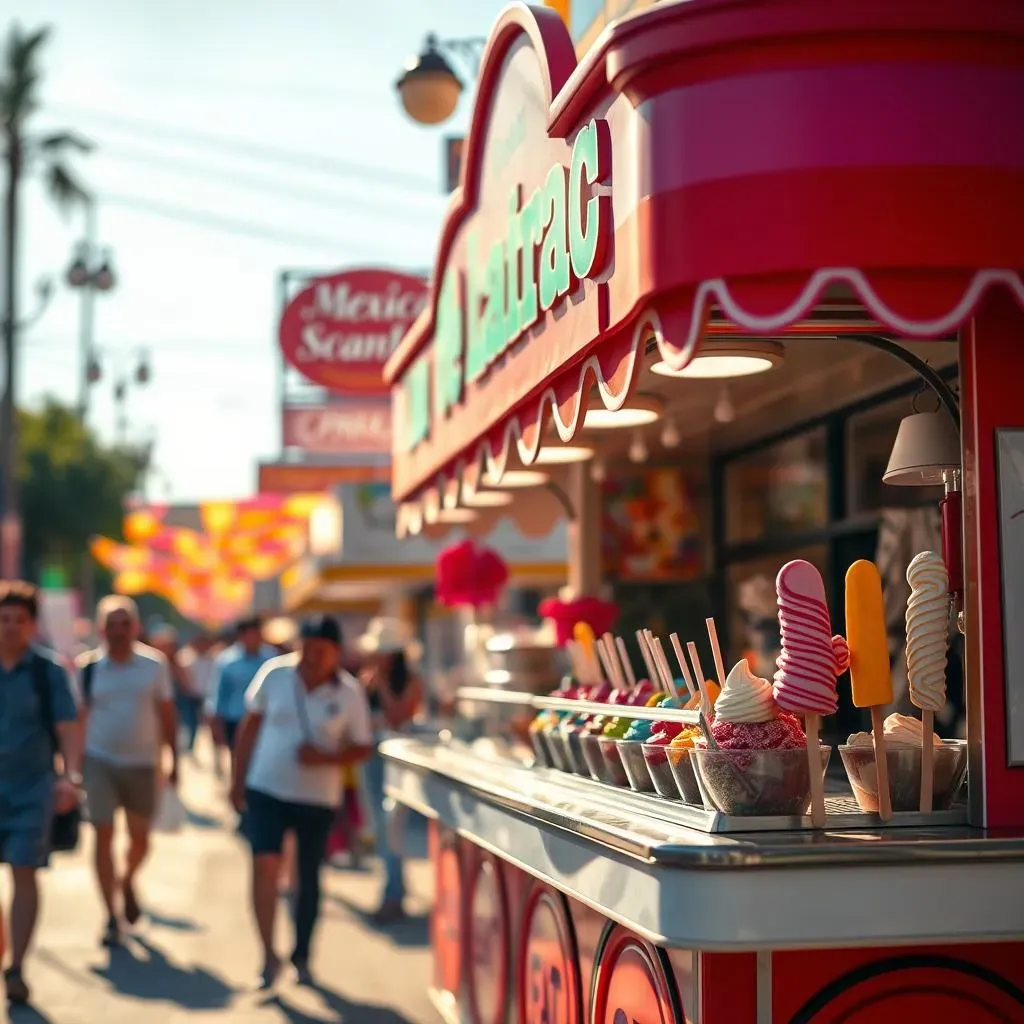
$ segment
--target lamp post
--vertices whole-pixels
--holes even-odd
[[[469,79],[476,77],[483,48],[487,40],[480,38],[471,38],[442,40],[433,34],[429,34],[419,55],[410,59],[395,84],[405,112],[412,120],[422,125],[435,125],[444,122],[453,114],[464,86],[449,58],[454,58]]]
[[[113,396],[115,405],[115,442],[120,447],[124,447],[128,440],[127,398],[129,389],[132,384],[143,387],[150,382],[152,373],[147,350],[139,348],[133,353],[134,363],[129,372],[123,363],[118,363],[114,378]],[[101,381],[104,374],[101,359],[102,351],[93,347],[90,353],[84,375],[86,392]]]
[[[93,337],[94,329],[94,301],[96,293],[105,293],[112,290],[116,283],[109,249],[100,249],[97,240],[97,222],[96,205],[92,200],[85,204],[86,225],[85,236],[76,248],[75,256],[66,273],[67,284],[80,292],[79,336],[80,358],[79,401],[78,408],[80,417],[84,422],[88,412],[90,384],[96,382],[89,379],[90,367],[96,362]]]

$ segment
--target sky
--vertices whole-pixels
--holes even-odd
[[[114,380],[133,369],[140,351],[148,352],[152,381],[127,393],[128,439],[155,443],[149,498],[179,502],[249,496],[256,488],[256,463],[279,453],[277,279],[284,267],[327,272],[361,264],[430,269],[446,196],[442,189],[442,138],[465,129],[471,103],[468,89],[453,120],[435,129],[415,125],[404,116],[393,87],[402,65],[431,30],[444,39],[485,36],[503,0],[289,0],[175,0],[174,4],[114,0],[0,0],[0,24],[51,25],[54,33],[43,55],[43,107],[29,129],[72,129],[93,141],[95,152],[73,160],[80,179],[97,198],[98,242],[110,248],[118,281],[116,289],[95,299],[94,337],[106,375],[91,391],[90,423],[107,441],[115,438]],[[37,181],[26,185],[22,216],[22,311],[30,313],[36,280],[53,276],[58,286],[46,313],[23,334],[19,396],[36,405],[48,394],[73,403],[78,393],[80,297],[62,282],[84,228],[83,215],[56,212]]]

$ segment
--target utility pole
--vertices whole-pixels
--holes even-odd
[[[84,423],[88,414],[91,386],[98,379],[96,367],[96,350],[94,340],[95,298],[97,292],[108,292],[115,287],[116,281],[108,251],[101,252],[98,244],[97,205],[91,197],[85,204],[85,232],[83,240],[78,243],[74,260],[67,270],[66,279],[69,286],[80,292],[79,329],[79,391],[78,408],[79,416]]]
[[[15,578],[21,575],[22,530],[17,491],[17,465],[18,453],[15,396],[17,367],[16,348],[17,314],[17,251],[19,192],[22,164],[21,139],[17,130],[8,130],[6,134],[7,158],[7,186],[5,196],[3,331],[5,385],[0,413],[0,550],[0,577]]]

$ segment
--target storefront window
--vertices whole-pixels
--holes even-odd
[[[762,449],[729,463],[726,469],[725,486],[726,542],[731,545],[746,543],[768,536],[802,532],[824,527],[828,520],[828,469],[826,455],[826,437],[824,428],[818,428]]]
[[[885,485],[883,478],[901,420],[914,411],[910,399],[902,398],[852,416],[847,423],[847,498],[849,515],[879,511],[886,508],[901,508],[933,504],[941,500],[942,487],[930,488]],[[921,409],[931,409],[930,398],[919,403]]]

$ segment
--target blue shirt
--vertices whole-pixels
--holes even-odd
[[[31,648],[10,670],[0,666],[0,830],[28,827],[47,816],[53,787],[54,753],[51,738],[35,686],[31,664],[34,655],[42,658],[55,725],[77,721],[78,709],[74,689],[66,671],[49,651]]]
[[[255,655],[247,654],[240,644],[234,644],[218,656],[214,667],[209,708],[214,715],[229,722],[239,722],[246,714],[245,695],[250,683],[265,662],[277,656],[277,651],[265,644]]]

